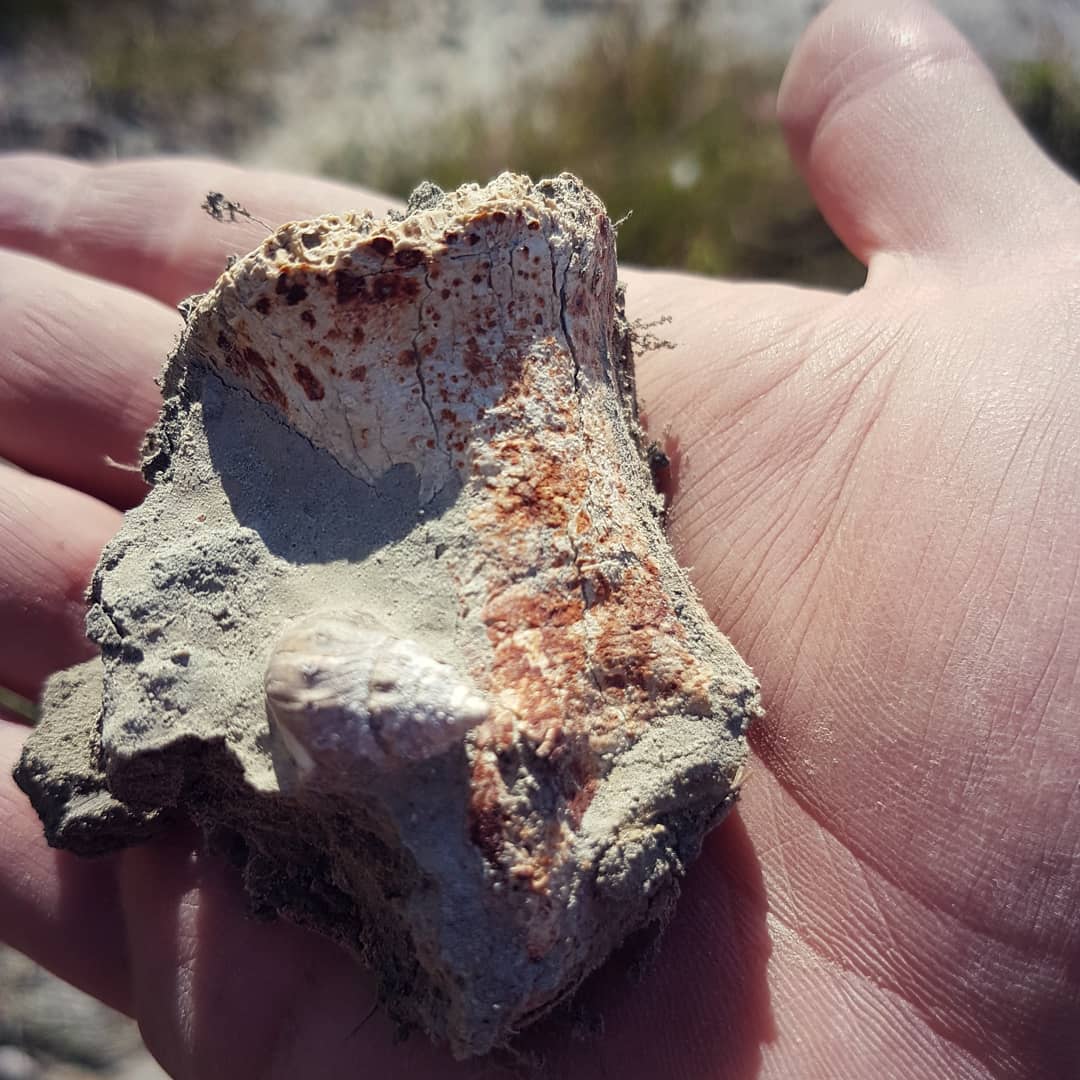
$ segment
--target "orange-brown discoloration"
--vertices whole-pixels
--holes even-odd
[[[566,230],[543,197],[524,206],[496,198],[431,224],[369,223],[329,263],[312,228],[280,232],[263,291],[244,308],[245,317],[297,322],[320,328],[295,355],[271,345],[287,334],[261,336],[241,318],[224,324],[222,353],[232,375],[295,422],[308,421],[312,442],[324,437],[315,403],[342,400],[349,429],[332,450],[348,468],[351,455],[361,455],[369,475],[401,460],[436,477],[456,473],[469,540],[444,551],[440,567],[458,587],[463,620],[486,639],[469,654],[470,676],[492,701],[492,716],[470,736],[467,832],[476,851],[515,893],[531,956],[544,957],[557,921],[556,896],[573,844],[611,762],[659,718],[710,711],[710,670],[694,656],[633,508],[622,499],[632,464],[614,455],[613,419],[600,400],[612,391],[610,343],[614,305],[614,239],[606,216]],[[537,788],[547,816],[520,812],[522,776]],[[565,247],[573,231],[573,261]]]
[[[307,398],[312,401],[321,400],[325,395],[325,389],[323,385],[314,374],[308,366],[298,362],[294,366],[294,373],[296,380],[303,390]]]
[[[241,378],[251,383],[253,392],[258,399],[286,411],[288,407],[287,399],[272,371],[273,364],[249,346],[243,345],[235,347],[229,343],[224,353],[223,361],[226,367],[234,372]]]
[[[498,772],[483,756],[477,755],[472,763],[472,789],[475,794],[470,804],[468,818],[470,838],[474,845],[488,861],[497,864],[500,859],[506,826],[506,814],[503,808],[505,789]]]
[[[482,190],[472,186],[440,198],[427,188],[407,218],[348,214],[285,225],[257,251],[235,263],[190,313],[177,363],[207,364],[229,385],[268,403],[294,431],[357,478],[356,528],[371,526],[380,546],[345,552],[341,567],[290,568],[290,597],[370,607],[425,649],[440,650],[482,699],[465,719],[476,725],[415,772],[361,760],[363,748],[331,738],[333,761],[294,778],[305,808],[332,827],[345,812],[387,843],[390,877],[408,864],[404,889],[391,900],[372,893],[366,867],[342,854],[326,880],[354,885],[359,906],[389,902],[418,947],[419,991],[399,1000],[433,1010],[431,1027],[468,1052],[486,1050],[541,1012],[596,965],[618,936],[657,915],[673,892],[684,856],[725,801],[744,747],[740,727],[758,711],[753,680],[713,630],[663,542],[634,406],[628,342],[615,282],[614,232],[597,199],[568,177],[537,184],[506,175]],[[400,715],[419,718],[433,691],[419,681],[406,687]],[[394,596],[372,599],[371,579],[390,573]],[[507,981],[489,978],[488,957],[509,960]],[[396,937],[387,964],[395,988],[401,968]]]
[[[611,516],[593,514],[588,507],[610,503],[600,487],[622,488],[617,462],[604,462],[600,472],[588,459],[605,418],[590,413],[567,390],[574,385],[574,361],[561,341],[547,338],[543,349],[500,380],[504,391],[492,408],[481,449],[474,451],[480,495],[471,516],[490,580],[482,616],[492,649],[489,689],[513,716],[514,726],[504,725],[501,747],[508,751],[520,738],[533,747],[537,775],[546,775],[561,795],[561,828],[538,837],[525,835],[520,817],[505,816],[499,845],[491,844],[492,805],[509,797],[501,780],[482,770],[473,774],[473,818],[486,824],[484,855],[542,899],[569,855],[569,838],[579,828],[605,770],[601,748],[634,740],[655,717],[709,708],[709,671],[690,651],[657,567],[627,510]],[[531,908],[527,933],[533,955],[542,956],[549,943],[545,935],[557,916]],[[548,418],[540,430],[533,425],[537,407]],[[467,370],[479,365],[475,353],[462,357]]]
[[[283,270],[277,280],[275,292],[284,298],[287,305],[294,306],[306,298],[308,294],[307,286],[301,274],[291,275]]]
[[[368,242],[369,246],[381,257],[387,257],[394,251],[394,241],[392,237],[386,236],[377,236],[372,238]]]
[[[415,277],[398,272],[389,272],[373,274],[356,273],[345,270],[338,270],[332,275],[335,287],[337,302],[342,305],[357,303],[380,304],[396,300],[410,301],[416,298],[421,290],[421,284]]]

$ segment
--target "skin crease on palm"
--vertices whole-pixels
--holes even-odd
[[[503,1077],[541,1061],[544,1077],[741,1078],[1063,1077],[1080,1075],[1080,347],[1080,190],[1029,142],[968,45],[929,7],[881,0],[840,0],[807,29],[780,87],[779,110],[795,158],[834,229],[868,268],[867,285],[853,295],[626,270],[631,318],[669,317],[675,348],[642,357],[638,376],[650,427],[674,448],[673,541],[710,611],[758,672],[769,714],[753,733],[754,764],[738,812],[709,838],[658,954],[640,972],[619,958],[583,992],[577,1018],[544,1023],[523,1039],[519,1057],[455,1065],[416,1036],[400,1045],[381,1011],[361,1025],[374,997],[370,981],[334,946],[292,927],[247,921],[236,880],[184,833],[93,863],[48,850],[30,807],[8,778],[26,728],[0,721],[0,930],[7,941],[139,1020],[148,1045],[175,1077]],[[33,696],[47,673],[84,657],[82,592],[101,547],[143,489],[130,464],[157,408],[153,379],[180,326],[173,304],[214,281],[228,253],[255,246],[258,226],[214,224],[197,208],[206,189],[222,190],[268,221],[368,205],[379,213],[389,200],[328,183],[180,160],[93,166],[15,155],[0,168],[0,457],[22,467],[0,466],[0,683]]]

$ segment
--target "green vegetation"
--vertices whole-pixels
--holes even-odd
[[[772,109],[783,61],[718,62],[696,28],[692,9],[656,32],[645,33],[641,19],[620,17],[604,28],[560,82],[519,87],[509,116],[497,120],[479,110],[467,111],[430,131],[419,152],[403,147],[389,157],[374,157],[363,145],[347,144],[323,163],[328,173],[405,195],[419,178],[428,177],[447,187],[488,177],[508,168],[538,176],[567,169],[580,175],[603,197],[614,217],[633,212],[619,231],[620,256],[627,261],[730,276],[782,279],[849,289],[861,283],[864,273],[823,221],[789,160]],[[1080,177],[1080,80],[1066,62],[1042,61],[1018,65],[1002,79],[1005,91],[1020,117],[1052,157]]]
[[[1072,67],[1062,60],[1047,59],[1017,65],[1005,82],[1006,93],[1021,120],[1048,153],[1074,176],[1080,177],[1080,79]]]
[[[698,15],[705,0],[681,0],[667,24],[650,28],[643,0],[636,15],[620,4],[568,69],[553,80],[515,87],[505,110],[465,110],[440,121],[424,137],[381,149],[354,142],[343,145],[323,163],[326,172],[404,194],[423,176],[449,187],[509,168],[537,175],[573,170],[600,193],[615,217],[633,213],[620,229],[620,255],[630,261],[733,276],[775,278],[852,288],[864,275],[822,220],[788,159],[772,109],[783,58],[743,60],[717,55],[717,43],[699,32]],[[87,94],[100,116],[129,130],[145,131],[153,149],[234,153],[272,119],[275,71],[291,53],[288,17],[250,0],[223,4],[215,0],[8,0],[0,5],[0,49],[48,48],[66,55],[86,78]],[[1022,119],[1053,157],[1080,176],[1080,79],[1064,60],[1048,59],[1016,66],[1002,76],[1005,91]],[[349,17],[382,29],[407,23],[407,14],[391,0],[363,0]],[[81,141],[44,144],[94,155],[110,151],[108,122]]]
[[[36,709],[32,702],[0,686],[0,710],[6,710],[16,716],[21,717],[31,722],[36,718]]]
[[[510,168],[537,176],[569,169],[583,177],[603,198],[614,217],[632,214],[619,230],[620,257],[628,261],[724,275],[782,278],[854,288],[863,279],[862,269],[843,249],[821,218],[790,163],[772,109],[782,63],[761,61],[716,65],[691,19],[674,20],[658,32],[645,33],[641,19],[621,17],[604,28],[560,83],[520,87],[508,118],[494,122],[482,112],[466,112],[431,133],[419,153],[402,150],[389,158],[373,159],[362,145],[348,144],[323,165],[329,173],[404,194],[423,176],[449,187]]]
[[[266,28],[254,24],[250,15],[223,20],[220,4],[199,2],[178,8],[139,4],[123,18],[103,26],[88,57],[91,90],[101,103],[122,115],[150,120],[167,115],[180,116],[209,107],[218,110],[219,123],[258,121],[259,97],[248,76],[265,60]]]
[[[267,90],[272,74],[269,68],[276,40],[274,20],[258,11],[252,0],[223,4],[213,0],[100,0],[90,5],[73,0],[10,0],[0,10],[0,49],[39,49],[43,63],[67,64],[86,78],[87,96],[102,117],[150,132],[152,145],[158,150],[235,152],[249,132],[272,119]]]

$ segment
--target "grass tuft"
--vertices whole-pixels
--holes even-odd
[[[1021,120],[1047,153],[1075,177],[1080,176],[1080,78],[1073,67],[1063,60],[1045,59],[1017,64],[1004,82],[1005,92]]]
[[[36,705],[29,700],[0,686],[0,710],[4,710],[31,723],[35,722],[37,713]]]
[[[91,5],[70,0],[13,0],[0,11],[0,48],[39,54],[39,64],[66,64],[82,84],[85,97],[105,134],[115,125],[148,132],[148,142],[155,150],[235,153],[251,132],[272,120],[272,95],[268,93],[276,49],[278,24],[252,0],[238,0],[226,6],[211,0],[99,0]],[[108,138],[90,139],[90,148],[97,153],[108,151]]]
[[[507,120],[494,120],[479,109],[466,111],[386,159],[373,160],[363,146],[347,143],[323,164],[332,175],[373,184],[403,196],[423,177],[449,188],[511,169],[537,176],[568,170],[578,174],[602,197],[615,219],[633,211],[619,232],[620,258],[641,264],[684,268],[702,273],[775,278],[851,287],[861,284],[864,270],[845,252],[814,207],[807,190],[790,163],[772,108],[782,66],[781,60],[716,63],[692,18],[675,19],[651,32],[638,14],[608,22],[560,80],[520,88]]]
[[[620,254],[627,261],[737,277],[782,279],[848,289],[860,284],[865,274],[824,223],[788,158],[772,108],[784,58],[741,59],[717,54],[717,42],[699,30],[704,0],[679,0],[659,26],[643,1],[613,4],[580,55],[546,79],[511,87],[507,108],[452,110],[421,137],[412,136],[386,148],[347,140],[323,162],[324,172],[405,195],[423,177],[448,187],[488,178],[508,167],[537,176],[573,170],[601,195],[615,218],[634,211],[619,232]],[[53,57],[54,71],[66,56],[93,106],[85,123],[77,112],[68,135],[52,135],[27,122],[0,123],[0,141],[32,135],[39,145],[97,157],[135,133],[146,132],[146,148],[234,155],[273,120],[275,73],[291,56],[288,18],[253,0],[222,5],[214,0],[8,0],[0,4],[0,48]],[[1050,57],[1007,69],[1002,85],[1020,117],[1046,150],[1074,175],[1080,175],[1080,78],[1065,59]],[[407,14],[392,0],[365,0],[350,16],[374,28],[407,27]],[[581,5],[574,0],[544,0],[548,9],[571,10]]]

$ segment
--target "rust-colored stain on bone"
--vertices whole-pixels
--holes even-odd
[[[323,385],[306,365],[298,362],[293,366],[296,379],[302,388],[308,400],[314,401],[321,400],[325,395],[325,389]]]
[[[309,223],[301,236],[284,229],[273,247],[296,260],[277,261],[274,295],[288,307],[304,301],[303,322],[321,327],[322,346],[290,360],[289,369],[304,401],[294,404],[250,345],[235,360],[239,339],[258,340],[259,327],[239,321],[225,330],[227,372],[297,421],[330,387],[356,411],[347,442],[329,447],[347,469],[356,454],[381,454],[416,466],[423,493],[436,491],[454,475],[466,494],[473,546],[447,550],[442,561],[461,592],[463,610],[478,610],[488,648],[474,657],[470,675],[494,702],[493,716],[473,733],[468,832],[481,857],[529,901],[521,910],[532,950],[541,956],[558,917],[551,899],[570,858],[570,845],[615,754],[634,742],[657,716],[706,715],[711,707],[710,668],[687,647],[686,633],[626,497],[625,464],[602,455],[613,443],[612,418],[586,389],[604,383],[615,275],[614,236],[602,213],[573,277],[559,250],[547,241],[551,210],[538,203],[525,210],[494,199],[420,242],[418,231],[383,222],[377,235],[359,237],[314,269],[326,242]],[[512,811],[506,761],[521,759],[550,790],[560,809],[543,829]],[[365,413],[388,385],[397,387],[393,415]],[[271,333],[277,312],[265,313],[262,295],[253,302]],[[313,420],[308,434],[318,446],[326,432]],[[365,463],[365,475],[382,467],[374,456]]]
[[[423,184],[404,215],[355,211],[284,225],[185,307],[185,331],[164,373],[165,409],[147,444],[146,472],[159,486],[101,558],[89,599],[104,658],[55,677],[20,767],[23,785],[56,844],[90,854],[144,840],[177,809],[210,831],[228,827],[254,904],[352,947],[380,976],[380,995],[395,1022],[421,1027],[462,1057],[490,1052],[565,997],[627,937],[668,912],[688,859],[733,801],[747,754],[745,728],[761,711],[754,677],[711,623],[662,534],[663,504],[655,489],[679,459],[647,452],[635,401],[629,329],[615,277],[615,234],[598,199],[569,174],[540,182],[509,174],[447,194]],[[117,657],[111,629],[122,621],[130,642]],[[252,515],[228,483],[242,471]],[[69,752],[76,720],[85,756]],[[150,692],[168,670],[169,695]]]

